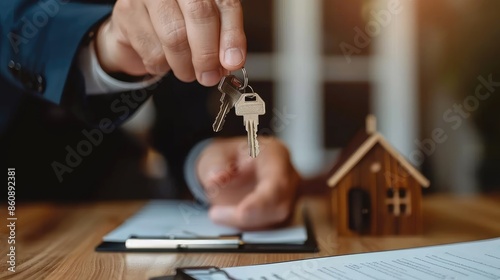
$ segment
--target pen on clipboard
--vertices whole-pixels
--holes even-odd
[[[125,245],[127,249],[222,249],[237,248],[244,243],[238,235],[233,235],[229,236],[222,236],[214,238],[150,238],[132,237],[126,240]]]

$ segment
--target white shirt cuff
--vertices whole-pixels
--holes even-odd
[[[92,39],[91,43],[86,46],[82,46],[78,56],[78,65],[84,77],[86,92],[89,95],[93,95],[126,91],[135,90],[146,88],[160,80],[163,76],[153,76],[143,81],[137,82],[125,82],[112,77],[103,70],[98,60],[94,46],[94,42]]]

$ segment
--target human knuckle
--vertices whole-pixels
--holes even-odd
[[[164,57],[163,57],[159,55],[150,55],[143,58],[143,64],[149,69],[154,69],[159,71],[161,69],[164,64]]]
[[[234,25],[227,25],[221,29],[221,32],[223,32],[225,37],[229,38],[232,41],[243,41],[245,37],[245,34],[243,29],[242,28],[242,27]],[[242,42],[238,42],[236,43],[240,43]]]
[[[202,52],[198,55],[194,57],[193,56],[193,61],[195,64],[202,65],[205,67],[209,67],[214,66],[213,64],[217,63],[219,54],[218,51],[212,50],[207,50]]]
[[[169,24],[165,33],[161,38],[163,46],[168,49],[172,51],[176,51],[176,52],[185,50],[188,46],[188,40],[187,31],[185,25],[182,25],[174,23]]]
[[[168,64],[165,56],[163,55],[165,54],[163,54],[159,55],[151,56],[148,61],[147,60],[149,66],[157,72],[161,72],[166,71],[167,67],[168,69]]]
[[[135,39],[137,40],[138,50],[137,50],[141,57],[143,61],[144,65],[155,66],[162,64],[165,58],[161,49],[155,43],[152,39],[152,36],[145,34],[141,34]]]
[[[152,35],[147,33],[140,33],[135,36],[135,39],[139,48],[142,50],[147,50],[147,53],[150,54],[153,50],[155,46],[155,42]]]
[[[241,6],[240,0],[216,0],[217,6],[218,6],[220,10],[232,10],[239,9]]]
[[[189,16],[196,19],[203,19],[212,18],[217,16],[217,12],[212,2],[212,0],[191,0],[186,3],[187,10],[186,10]]]

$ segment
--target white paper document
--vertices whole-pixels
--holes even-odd
[[[329,257],[262,265],[227,268],[223,269],[232,279],[253,280],[257,279],[261,280],[324,280],[328,279],[349,280],[429,280],[437,279],[453,280],[489,280],[500,279],[500,238],[496,239],[446,245],[400,250]],[[226,279],[223,274],[218,273],[211,276],[207,276],[199,279]]]
[[[280,229],[266,231],[252,232],[242,232],[235,228],[227,227],[215,224],[209,219],[207,209],[193,202],[176,200],[153,200],[143,208],[117,228],[102,238],[104,242],[126,242],[130,237],[155,238],[217,238],[221,236],[233,235],[237,235],[241,234],[241,240],[248,244],[265,244],[272,243],[301,244],[305,242],[308,238],[306,229],[304,225],[296,225]]]

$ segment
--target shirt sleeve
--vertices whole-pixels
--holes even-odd
[[[87,45],[82,47],[78,56],[78,65],[84,77],[86,92],[87,95],[95,95],[109,93],[113,93],[134,90],[142,89],[152,85],[161,79],[163,76],[147,76],[143,81],[135,82],[127,82],[116,79],[105,72],[102,68],[99,62],[96,54],[93,40]]]
[[[196,173],[196,164],[199,157],[201,153],[212,141],[212,139],[205,139],[194,146],[189,153],[186,159],[184,167],[184,176],[188,187],[190,191],[196,200],[205,206],[209,206],[209,200],[205,192],[203,187],[200,182]]]

